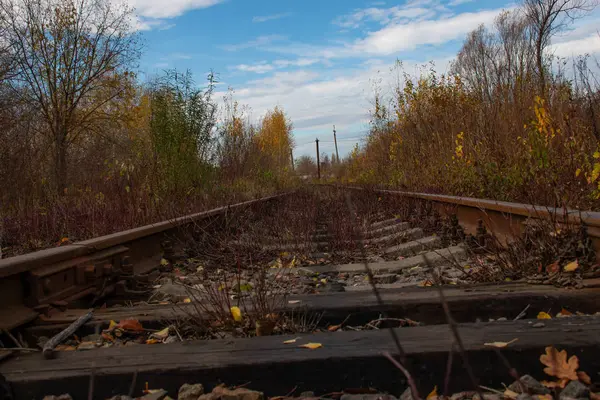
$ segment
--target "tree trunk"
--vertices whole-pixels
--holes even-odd
[[[55,157],[54,161],[55,177],[56,190],[59,195],[64,193],[67,183],[67,129],[63,126],[58,129],[55,138]]]

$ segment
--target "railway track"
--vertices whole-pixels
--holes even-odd
[[[589,375],[595,378],[600,371],[599,303],[600,283],[596,262],[600,216],[596,213],[563,212],[517,204],[389,191],[366,191],[359,188],[317,187],[210,211],[79,243],[0,261],[0,298],[6,305],[0,312],[3,344],[13,340],[29,347],[58,333],[94,308],[93,316],[50,360],[38,352],[1,351],[0,371],[15,399],[35,398],[68,392],[75,398],[86,397],[93,376],[95,399],[131,392],[140,393],[146,384],[175,393],[181,384],[201,382],[207,387],[248,383],[270,396],[296,391],[336,392],[345,388],[370,387],[399,396],[407,386],[406,378],[381,354],[399,354],[391,330],[395,331],[406,357],[404,361],[422,392],[444,383],[451,364],[449,391],[471,390],[473,384],[466,373],[443,304],[447,305],[479,384],[494,387],[513,381],[507,363],[523,373],[540,374],[539,356],[549,344],[577,356]],[[513,254],[500,245],[527,236],[531,248],[541,229],[551,229],[551,238],[564,237],[565,249],[558,249],[561,271],[547,271],[545,255],[532,251],[533,262],[544,263],[536,277],[507,267],[505,256]],[[144,328],[135,332],[115,330],[113,322],[136,321]],[[484,343],[514,341],[501,355]],[[538,313],[565,314],[568,309],[573,316],[539,321]],[[564,274],[562,267],[573,258],[578,260],[577,270]],[[313,350],[298,346],[315,342],[321,346]],[[237,307],[241,314],[236,322],[231,307]]]

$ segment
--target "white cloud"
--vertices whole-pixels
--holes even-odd
[[[287,13],[282,13],[278,14],[263,16],[257,16],[253,17],[252,22],[256,23],[260,23],[283,18],[291,16],[293,14],[290,12],[285,12]]]
[[[245,72],[252,72],[254,73],[263,74],[271,71],[275,69],[272,65],[264,63],[258,63],[260,64],[249,65],[245,64],[241,64],[234,67],[234,69]]]
[[[266,35],[264,36],[260,36],[253,40],[243,43],[223,46],[222,48],[227,51],[237,51],[250,48],[259,47],[270,45],[276,42],[286,40],[287,38],[286,36],[278,35]]]
[[[429,20],[405,24],[392,24],[378,31],[371,33],[364,39],[354,43],[353,50],[358,53],[367,53],[381,55],[389,55],[401,51],[412,50],[421,45],[438,45],[461,38],[481,24],[491,24],[501,10],[496,9],[470,13],[464,13],[438,20]]]
[[[472,2],[475,0],[453,0],[449,2],[448,5],[449,6],[453,7],[456,6]]]
[[[137,15],[138,13],[141,17],[159,19],[170,18],[174,18],[182,15],[186,12],[191,10],[198,9],[207,8],[220,3],[225,0],[170,0],[166,1],[162,0],[130,0],[129,5],[135,8]]]
[[[133,30],[142,31],[155,29],[164,30],[169,29],[175,26],[170,20],[180,16],[189,11],[196,9],[201,9],[211,7],[227,0],[129,0],[109,0],[114,4],[120,6],[126,5],[135,9],[135,17],[132,24]]]
[[[387,8],[383,8],[371,7],[363,9],[356,9],[353,13],[341,16],[335,19],[333,23],[343,28],[349,28],[354,29],[360,27],[366,22],[374,22],[385,25],[395,22],[400,22],[405,23],[426,18],[432,18],[438,13],[448,11],[446,7],[436,0],[422,0],[408,2],[401,6],[395,6]]]
[[[595,34],[584,38],[564,41],[551,46],[552,53],[558,56],[567,58],[580,55],[600,53],[600,35]]]

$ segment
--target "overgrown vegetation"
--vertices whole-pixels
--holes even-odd
[[[399,75],[390,97],[383,95],[381,88],[376,88],[369,133],[364,146],[356,148],[345,162],[341,177],[345,182],[385,185],[403,189],[554,205],[598,209],[600,205],[600,170],[598,85],[592,70],[598,66],[598,62],[588,56],[568,61],[553,56],[549,40],[578,16],[593,10],[596,2],[565,0],[558,1],[526,0],[521,8],[502,13],[491,27],[482,26],[470,33],[447,75],[436,73],[433,65],[417,79],[403,72],[402,63],[398,63],[394,72]]]
[[[189,72],[166,71],[144,83],[135,73],[141,52],[140,37],[133,29],[133,10],[108,0],[1,0],[0,5],[0,30],[4,39],[0,45],[0,119],[3,128],[0,133],[0,215],[0,258],[57,243],[83,239],[125,229],[231,201],[272,193],[294,183],[290,175],[291,123],[282,109],[275,108],[256,126],[251,123],[247,111],[228,96],[225,100],[225,109],[219,109],[213,92],[218,79],[211,73],[204,88],[200,88]]]

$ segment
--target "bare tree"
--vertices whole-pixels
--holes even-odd
[[[133,29],[132,10],[126,6],[119,6],[109,0],[0,0],[0,28],[4,35],[3,39],[8,45],[14,73],[8,82],[16,95],[38,107],[47,125],[46,131],[53,145],[53,171],[57,190],[61,191],[67,183],[67,157],[69,146],[88,128],[99,111],[124,91],[118,77],[127,77],[129,68],[138,60],[140,52],[140,41]]]
[[[523,5],[532,30],[532,38],[534,46],[537,70],[538,71],[542,93],[545,93],[546,85],[546,74],[544,62],[544,53],[550,43],[552,37],[558,32],[564,29],[576,19],[592,11],[598,4],[598,0],[523,0]]]

